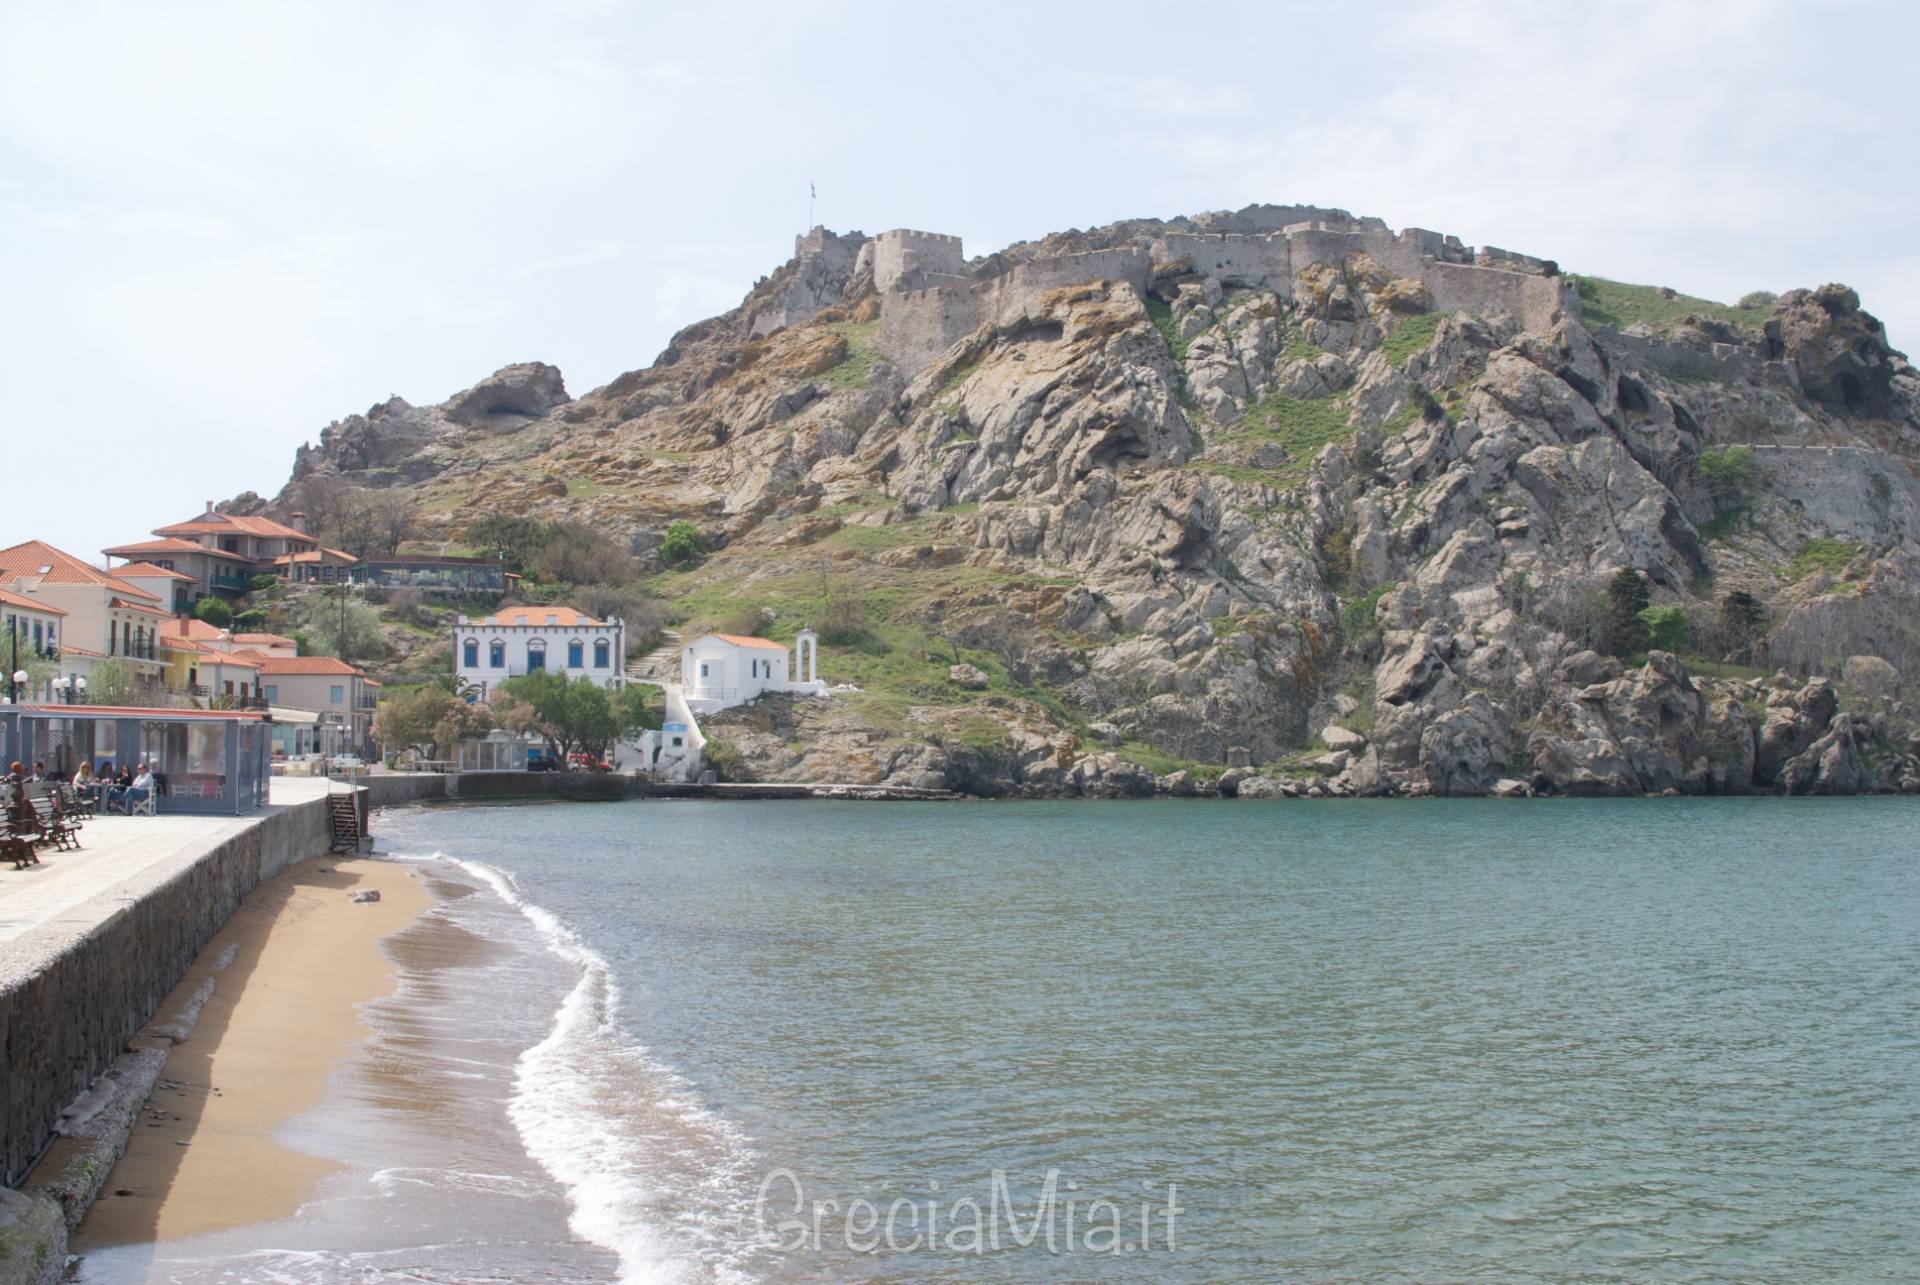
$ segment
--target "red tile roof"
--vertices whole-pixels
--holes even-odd
[[[262,632],[258,633],[237,633],[232,636],[233,643],[244,645],[295,645],[295,639],[275,634]]]
[[[209,509],[198,517],[186,521],[155,529],[155,534],[161,536],[208,533],[223,534],[235,533],[261,537],[294,539],[308,544],[317,543],[311,535],[266,518],[234,515]]]
[[[504,609],[478,622],[480,626],[525,627],[543,627],[549,624],[548,617],[553,616],[553,627],[597,626],[603,623],[572,608],[561,606],[517,606]]]
[[[141,595],[136,600],[117,596],[110,599],[109,607],[136,611],[162,617],[171,618],[171,613],[158,607],[153,599]]]
[[[171,569],[144,562],[136,562],[113,569],[113,574],[118,577],[167,578],[186,581],[193,579]]]
[[[169,632],[196,641],[218,641],[227,636],[225,631],[195,617],[177,617]]]
[[[108,556],[134,557],[156,554],[198,554],[245,563],[252,561],[242,555],[205,547],[193,541],[175,538],[166,538],[127,544],[101,550]]]
[[[288,657],[260,656],[259,670],[264,674],[279,675],[341,675],[364,676],[363,671],[337,658],[324,656]]]
[[[99,585],[130,598],[158,602],[153,596],[42,541],[28,541],[0,551],[0,575],[10,579],[16,577],[37,577],[47,583],[59,585]]]
[[[707,636],[736,646],[743,647],[787,651],[785,645],[769,640],[755,637],[717,633]]]
[[[0,602],[52,616],[64,616],[69,613],[63,609],[34,598],[0,589]]]

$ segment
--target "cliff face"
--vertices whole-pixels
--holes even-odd
[[[1920,786],[1909,700],[1920,655],[1920,381],[1851,291],[1833,285],[1738,309],[1559,274],[1555,265],[1301,206],[1071,232],[966,263],[942,243],[813,234],[734,311],[683,330],[654,364],[571,401],[551,366],[512,366],[436,408],[393,401],[331,426],[295,469],[414,489],[447,539],[487,512],[572,515],[651,546],[671,519],[692,519],[717,549],[696,569],[660,573],[653,585],[695,629],[765,606],[779,635],[850,595],[866,601],[866,633],[824,653],[826,673],[861,692],[722,716],[709,733],[736,742],[762,776],[954,785],[989,792],[1438,792],[1846,791]],[[1621,570],[1642,572],[1644,603],[1616,583]],[[1652,633],[1621,641],[1645,605]]]

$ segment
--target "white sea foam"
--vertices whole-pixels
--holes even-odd
[[[453,862],[492,889],[532,926],[545,948],[579,970],[579,979],[561,1004],[548,1037],[521,1054],[508,1112],[528,1152],[569,1193],[572,1231],[618,1255],[623,1283],[744,1280],[735,1260],[748,1247],[735,1236],[751,1193],[753,1151],[738,1130],[699,1103],[690,1085],[653,1059],[617,1022],[619,989],[606,961],[550,912],[522,896],[510,875],[486,864],[454,858]]]

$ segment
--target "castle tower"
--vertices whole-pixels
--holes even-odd
[[[882,294],[923,289],[946,280],[964,279],[965,261],[960,237],[905,229],[894,229],[879,234],[874,240],[873,264],[875,289]]]

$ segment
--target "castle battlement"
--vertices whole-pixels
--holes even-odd
[[[976,277],[966,271],[960,237],[899,228],[878,234],[862,251],[864,264],[869,253],[881,306],[880,348],[909,375],[916,373],[952,344],[985,324],[1007,320],[1047,291],[1104,280],[1123,283],[1144,297],[1154,264],[1182,263],[1194,274],[1225,287],[1264,289],[1292,298],[1296,276],[1312,266],[1344,263],[1353,254],[1364,254],[1395,275],[1422,281],[1436,309],[1510,318],[1529,329],[1545,330],[1561,312],[1577,309],[1569,289],[1546,261],[1491,247],[1476,250],[1453,236],[1421,228],[1391,229],[1378,218],[1356,218],[1343,211],[1271,206],[1196,221],[1200,231],[1167,230],[1108,248],[1044,256],[1010,264],[995,276]]]

